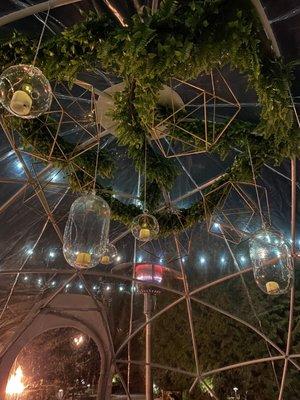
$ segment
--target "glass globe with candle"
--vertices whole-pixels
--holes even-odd
[[[250,256],[253,266],[253,271],[255,280],[259,288],[268,295],[277,295],[285,293],[289,290],[294,275],[290,253],[288,246],[285,243],[281,234],[270,228],[263,228],[255,233],[250,240],[249,244]]]
[[[110,221],[110,209],[105,200],[94,194],[89,194],[78,198],[74,202],[71,207],[67,223],[65,227],[63,242],[63,251],[66,261],[72,266],[77,269],[86,269],[91,268],[99,264],[100,257],[104,252],[107,245]]]
[[[131,230],[133,235],[137,240],[145,242],[149,241],[155,238],[156,238],[157,235],[159,231],[159,225],[157,219],[153,216],[145,212],[145,213],[141,214],[134,218],[131,225]]]
[[[100,260],[100,264],[107,265],[111,264],[116,258],[118,253],[116,248],[112,243],[108,243],[106,246],[104,253],[101,255]]]
[[[0,103],[12,114],[18,117],[29,119],[37,117],[50,109],[52,98],[52,90],[49,82],[39,69],[36,66],[21,64],[20,65],[12,66],[3,71],[0,77]]]

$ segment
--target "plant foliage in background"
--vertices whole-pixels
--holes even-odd
[[[192,300],[193,320],[200,367],[202,373],[240,362],[268,357],[268,349],[264,340],[248,327],[208,307],[208,304],[242,318],[251,325],[258,328],[257,317],[261,322],[260,331],[267,335],[279,348],[284,349],[287,338],[287,329],[289,318],[289,296],[281,296],[276,298],[263,295],[257,288],[250,273],[244,276],[247,289],[250,293],[249,297],[240,279],[234,279],[220,285],[216,285],[201,293],[198,298],[203,305]],[[185,302],[181,302],[153,321],[153,362],[195,373],[195,361],[191,337],[187,333],[190,329],[187,316],[187,310]],[[278,387],[276,383],[275,374],[279,383],[282,375],[283,362],[274,362],[274,371],[270,362],[236,368],[206,376],[212,379],[212,387],[216,395],[221,399],[234,398],[233,388],[238,387],[241,398],[246,398],[250,400],[269,400],[278,397]],[[156,368],[154,372],[154,380],[161,389],[181,392],[188,391],[194,381],[190,376],[167,370]],[[296,400],[299,395],[300,386],[297,368],[290,370],[285,388],[285,395],[287,399]],[[294,342],[291,352],[297,353],[299,349],[300,320],[297,314],[293,329],[292,335]],[[186,397],[191,400],[207,400],[211,398],[198,383],[194,388],[193,394]],[[162,309],[177,298],[165,293],[158,297],[158,310]],[[200,282],[205,272],[199,271],[198,276],[192,277]],[[256,312],[255,317],[248,298],[251,298]],[[295,298],[299,301],[300,291],[296,290]],[[277,351],[270,346],[272,353]],[[300,278],[297,273],[296,279]]]
[[[299,152],[299,133],[295,127],[288,88],[291,76],[290,68],[272,54],[269,45],[265,40],[260,25],[249,1],[205,0],[192,0],[183,2],[172,0],[163,0],[157,13],[152,14],[145,8],[142,14],[133,16],[123,28],[109,15],[98,16],[94,13],[88,14],[84,20],[51,39],[44,41],[39,52],[38,65],[48,78],[72,83],[80,71],[93,70],[100,65],[103,70],[124,78],[125,90],[115,96],[115,109],[112,117],[118,122],[117,133],[118,144],[124,148],[138,171],[143,170],[145,147],[148,155],[147,169],[148,205],[159,221],[161,234],[165,235],[190,227],[204,217],[204,207],[201,201],[188,208],[174,211],[166,210],[156,213],[162,194],[171,189],[179,172],[175,162],[165,158],[154,150],[149,139],[149,132],[156,110],[159,89],[172,77],[187,80],[209,72],[213,69],[229,65],[247,76],[249,85],[257,94],[261,109],[260,120],[257,125],[241,121],[233,123],[221,139],[210,151],[225,158],[234,148],[238,149],[232,166],[226,171],[226,175],[218,184],[228,180],[246,181],[251,179],[248,150],[252,153],[254,167],[257,172],[264,163],[277,164]],[[3,40],[0,49],[0,57],[3,68],[19,63],[32,63],[37,41],[15,32],[10,38]],[[76,158],[77,167],[70,167],[69,161],[56,158],[56,163],[68,173],[70,185],[75,191],[87,186],[86,171],[91,171],[95,164],[94,153],[90,152]],[[25,144],[31,146],[40,154],[49,155],[48,133],[43,127],[43,121],[21,121],[17,123]],[[112,218],[129,226],[135,215],[142,211],[139,207],[124,204],[111,196],[109,190],[99,185],[98,190],[108,201],[112,210]],[[105,150],[101,150],[99,176],[111,178],[113,171],[113,159]],[[68,154],[72,153],[72,146],[59,137],[60,145],[66,149]]]

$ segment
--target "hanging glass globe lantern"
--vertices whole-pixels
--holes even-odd
[[[100,260],[100,264],[107,265],[111,264],[117,256],[117,250],[115,246],[111,243],[107,243],[106,247],[103,254],[101,255]]]
[[[256,232],[250,240],[249,244],[250,256],[253,266],[254,278],[259,288],[264,292],[270,295],[279,295],[288,291],[294,275],[290,253],[288,247],[285,243],[281,234],[269,228],[265,228]]]
[[[12,66],[3,71],[0,77],[0,103],[12,114],[19,117],[28,119],[37,117],[47,111],[50,107],[52,99],[52,90],[49,82],[39,69],[31,65],[19,64],[21,65]]]
[[[63,248],[64,257],[70,265],[78,269],[85,269],[93,267],[97,265],[107,245],[108,239],[110,219],[110,209],[105,200],[93,194],[89,194],[78,198],[74,202],[71,207],[68,220],[64,231]]]
[[[146,242],[151,240],[155,238],[157,235],[159,231],[159,226],[158,222],[155,217],[145,212],[145,213],[142,214],[135,217],[132,223],[131,228],[132,233],[135,238],[140,241]]]

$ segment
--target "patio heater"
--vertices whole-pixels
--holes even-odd
[[[150,320],[151,318],[153,307],[153,297],[160,293],[160,289],[157,285],[162,283],[164,273],[166,269],[163,265],[150,263],[139,263],[135,265],[135,276],[138,281],[138,292],[144,295],[144,313],[146,322],[145,341],[146,352],[145,357],[146,366],[145,367],[145,378],[146,400],[153,400],[153,382],[151,366],[152,358],[152,329]]]

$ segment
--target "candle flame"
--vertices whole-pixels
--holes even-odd
[[[25,386],[23,382],[23,372],[21,367],[19,366],[15,372],[10,375],[6,388],[6,394],[11,395],[18,394],[22,394],[25,388]]]

